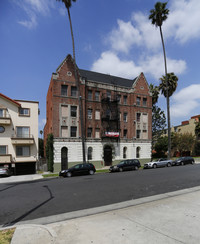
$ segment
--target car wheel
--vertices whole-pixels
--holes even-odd
[[[153,164],[153,167],[154,169],[158,167],[157,166],[156,164]]]
[[[66,176],[69,177],[73,176],[72,175],[71,172],[67,172]]]
[[[182,167],[184,164],[184,162],[179,163],[181,164]]]
[[[168,162],[167,167],[171,167],[171,163],[169,163]]]
[[[135,166],[134,169],[137,170],[138,170],[138,166]]]
[[[123,170],[123,168],[119,168],[119,172],[122,172]]]
[[[191,164],[195,164],[194,160],[193,162],[192,160]]]
[[[89,172],[90,175],[93,175],[94,173],[93,169],[92,171],[91,169]]]

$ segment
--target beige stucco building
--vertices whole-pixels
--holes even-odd
[[[200,120],[200,115],[195,115],[197,116],[192,116],[189,120],[185,121],[182,121],[181,125],[175,126],[174,125],[171,129],[171,132],[175,132],[183,134],[188,133],[192,133],[190,134],[195,135],[195,131],[196,123],[198,123]]]
[[[38,156],[38,102],[18,100],[14,100],[0,93],[0,165],[8,167],[12,170],[14,174],[22,174],[35,173],[35,169]]]

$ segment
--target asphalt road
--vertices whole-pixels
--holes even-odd
[[[0,225],[5,226],[9,226],[21,221],[54,215],[79,210],[111,204],[144,197],[169,192],[196,186],[200,186],[200,164],[194,165],[178,166],[167,168],[161,168],[135,171],[131,171],[119,173],[112,173],[96,174],[92,176],[83,176],[68,178],[54,178],[28,182],[0,184]]]

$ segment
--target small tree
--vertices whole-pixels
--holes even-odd
[[[178,134],[178,139],[177,148],[181,155],[182,156],[184,152],[188,152],[191,153],[195,143],[195,136],[192,135],[192,133],[185,133],[183,134]]]
[[[44,157],[44,143],[43,139],[40,138],[38,139],[39,143],[39,155],[40,157]]]
[[[48,134],[46,146],[46,156],[48,163],[48,171],[53,172],[54,170],[53,166],[54,162],[54,153],[53,148],[54,150],[53,145],[53,134]]]
[[[158,138],[158,139],[155,145],[155,147],[156,152],[153,156],[154,158],[165,157],[166,154],[168,149],[168,137],[166,136],[165,136]]]

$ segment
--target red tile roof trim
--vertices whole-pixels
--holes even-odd
[[[1,93],[0,92],[0,96],[5,99],[15,104],[20,107],[21,107],[21,104],[10,98]]]

